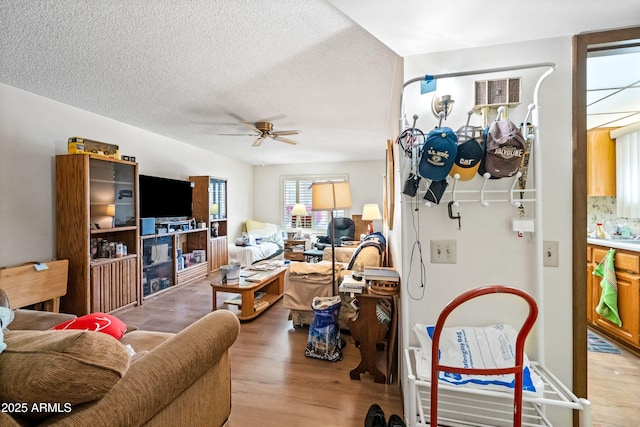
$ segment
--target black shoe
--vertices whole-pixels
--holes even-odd
[[[367,413],[364,424],[365,427],[386,427],[386,423],[383,411],[379,405],[373,403],[370,407]]]
[[[389,427],[406,427],[406,425],[400,416],[396,415],[397,414],[392,414],[389,419],[388,426]]]

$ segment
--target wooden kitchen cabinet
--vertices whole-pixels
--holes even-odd
[[[610,138],[610,131],[615,128],[600,128],[587,131],[587,196],[616,196],[616,155],[615,140]]]
[[[587,295],[587,320],[591,326],[608,336],[631,345],[636,349],[640,351],[640,254],[636,252],[617,249],[614,262],[618,289],[618,310],[622,323],[620,327],[598,315],[595,309],[599,303],[601,292],[600,277],[591,275],[593,271],[605,257],[609,249],[601,246],[587,245],[591,250],[591,260],[588,264],[587,269],[588,273],[587,282],[588,290]]]

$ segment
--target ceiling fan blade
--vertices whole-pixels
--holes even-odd
[[[259,147],[262,143],[264,139],[265,138],[261,136],[257,138],[252,145],[252,147]]]
[[[299,142],[286,138],[278,136],[276,136],[272,138],[272,139],[283,142],[293,145],[295,145],[299,144]]]
[[[293,135],[300,134],[303,132],[296,130],[282,130],[280,131],[273,131],[272,134],[276,136],[289,135]]]
[[[278,114],[273,116],[265,118],[261,118],[260,120],[256,120],[256,122],[270,122],[281,119],[286,117],[286,115],[282,114]]]
[[[254,133],[250,134],[232,133],[220,133],[216,135],[225,136],[259,136]]]
[[[263,133],[252,123],[246,122],[241,122],[241,124],[251,129],[257,133],[259,134]]]

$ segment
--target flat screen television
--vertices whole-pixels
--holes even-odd
[[[192,189],[191,182],[187,181],[144,175],[139,175],[140,218],[147,218],[151,217],[158,218],[192,217]]]

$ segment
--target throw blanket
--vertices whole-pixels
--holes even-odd
[[[289,274],[292,279],[320,283],[331,283],[331,274],[332,264],[329,262],[322,262],[318,263],[292,263],[289,267]],[[344,267],[340,264],[336,264],[335,267],[336,274],[337,276]]]
[[[353,254],[347,268],[348,270],[352,270],[358,255],[363,248],[370,246],[376,247],[381,255],[385,251],[386,245],[386,240],[382,234],[378,232],[369,235],[365,237],[364,241],[359,245]]]
[[[603,277],[600,283],[602,290],[600,300],[596,310],[599,315],[607,319],[617,325],[622,327],[622,323],[619,315],[617,303],[618,296],[617,293],[617,283],[614,264],[615,249],[610,249],[606,256],[593,272],[593,275]]]
[[[230,244],[228,250],[229,262],[230,264],[237,263],[243,267],[247,267],[258,262],[265,260],[272,259],[281,255],[283,252],[282,248],[276,244],[271,242],[266,242],[258,245],[248,246],[237,246],[234,244]]]

